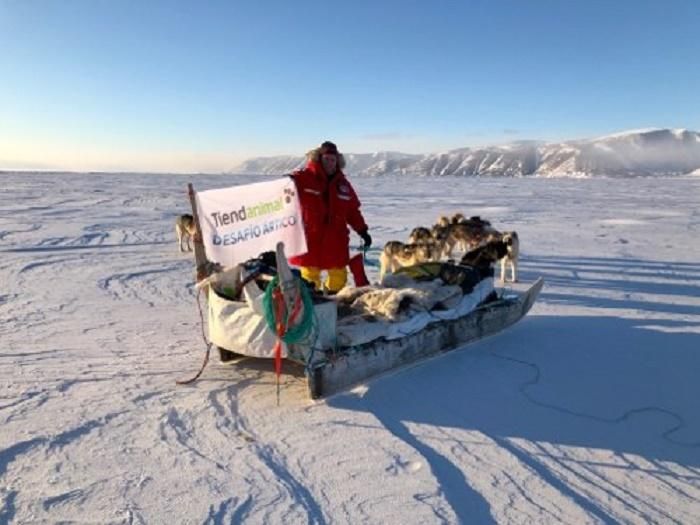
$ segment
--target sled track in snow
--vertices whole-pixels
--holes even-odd
[[[189,262],[180,262],[163,267],[159,266],[135,272],[116,273],[100,279],[96,282],[98,287],[106,292],[114,299],[119,301],[128,300],[134,300],[145,303],[152,307],[161,304],[168,304],[175,300],[190,302],[193,296],[193,288],[190,284],[173,289],[171,276],[182,271],[185,266],[189,266]]]

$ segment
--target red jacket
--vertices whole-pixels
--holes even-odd
[[[293,174],[300,201],[308,251],[303,255],[289,258],[290,263],[298,266],[317,267],[323,269],[346,267],[349,260],[349,235],[348,224],[358,233],[366,230],[367,226],[360,210],[360,202],[352,186],[340,169],[329,179],[319,161],[310,160],[305,168]]]

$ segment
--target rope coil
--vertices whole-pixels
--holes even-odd
[[[298,290],[296,302],[292,307],[292,311],[288,311],[281,292],[279,277],[275,275],[266,288],[263,298],[264,317],[269,328],[287,344],[306,344],[311,343],[315,340],[316,322],[311,294],[307,287],[302,284],[300,279],[295,279],[294,284]],[[301,320],[296,320],[299,310],[303,310]],[[280,328],[284,330],[280,336]]]

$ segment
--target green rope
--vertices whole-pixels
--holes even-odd
[[[283,320],[288,329],[282,339],[286,344],[313,344],[317,336],[317,326],[312,298],[310,293],[307,287],[301,284],[298,278],[295,281],[295,285],[300,293],[303,306],[303,312],[301,320],[292,327],[287,327],[288,318]],[[272,296],[273,292],[279,285],[279,279],[276,274],[266,288],[263,298],[263,302],[264,316],[267,324],[271,331],[276,334],[276,321]],[[286,316],[289,316],[291,312],[286,311]]]

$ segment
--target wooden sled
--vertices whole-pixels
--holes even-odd
[[[505,295],[498,299],[484,303],[460,317],[432,322],[417,332],[395,339],[380,338],[354,346],[346,347],[341,346],[331,349],[318,349],[289,345],[287,359],[303,365],[306,373],[309,396],[314,399],[330,395],[344,390],[351,386],[386,372],[426,358],[459,348],[466,344],[500,332],[523,318],[535,302],[545,282],[541,277],[526,292]],[[188,188],[197,231],[194,247],[198,282],[207,276],[207,261],[202,243],[192,184]],[[234,361],[244,357],[233,348],[223,348],[220,343],[214,342],[219,351],[222,361]],[[277,264],[280,274],[288,274],[286,279],[292,279],[282,247],[278,245]]]

